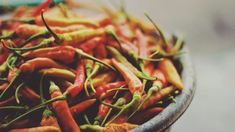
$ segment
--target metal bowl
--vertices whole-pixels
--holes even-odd
[[[195,92],[196,86],[196,80],[194,72],[194,70],[187,48],[184,47],[183,49],[186,53],[181,55],[179,59],[179,63],[181,63],[182,67],[182,74],[181,72],[183,82],[185,87],[183,91],[176,97],[176,102],[174,103],[169,104],[163,111],[148,121],[136,128],[131,131],[132,132],[152,132],[154,131],[161,132],[167,129],[184,113],[190,104],[193,98]]]

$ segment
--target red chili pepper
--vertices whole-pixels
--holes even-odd
[[[46,68],[55,68],[68,69],[68,68],[48,58],[38,58],[40,57],[33,59],[26,62],[21,65],[19,69],[24,72],[31,72],[35,70]]]
[[[96,97],[107,98],[114,94],[113,92],[106,92],[109,90],[121,87],[126,85],[126,82],[124,81],[116,81],[118,82],[114,82],[102,85],[96,88],[96,94],[95,92]]]
[[[4,100],[5,101],[0,101],[0,107],[4,106],[9,105],[16,102],[15,97],[13,96],[11,97],[10,97]]]
[[[50,7],[49,6],[52,2],[54,0],[44,0],[43,2],[38,5],[38,6],[33,9],[33,11],[28,15],[32,16],[36,16],[40,15],[42,9],[46,9]]]
[[[38,127],[28,128],[14,129],[7,131],[10,132],[61,132],[58,130],[59,129],[53,126],[40,126]]]
[[[74,119],[70,111],[68,104],[66,100],[59,100],[61,101],[56,101],[52,103],[52,106],[62,126],[64,131],[67,132],[80,132],[80,127],[79,129],[78,125]],[[51,98],[55,98],[59,96],[62,96],[62,94],[59,88],[55,83],[51,81],[50,84],[50,88],[49,88],[51,96]]]
[[[70,108],[71,113],[74,115],[78,115],[83,112],[90,107],[96,102],[96,99],[87,99],[89,100],[82,101],[82,102],[75,105],[71,107]]]
[[[152,94],[149,99],[145,102],[141,108],[141,110],[143,110],[155,104],[162,99],[167,96],[175,90],[173,86],[169,86],[169,87],[164,88],[157,92]]]
[[[0,54],[0,65],[4,63],[6,60],[9,54],[9,51],[4,47],[0,47],[0,51],[1,49]]]
[[[94,124],[97,125],[101,125],[102,122],[105,117],[108,113],[108,112],[110,109],[110,107],[106,105],[102,104],[100,104],[98,110],[97,117],[96,115]],[[109,99],[105,99],[103,102],[107,104],[111,104],[113,102]]]
[[[108,54],[104,43],[100,43],[99,46],[98,44],[95,50],[95,53],[97,54],[95,54],[97,58],[101,59],[106,58]]]
[[[56,117],[54,115],[53,117],[53,112],[50,110],[46,108],[43,113],[43,115],[42,119],[40,123],[41,126],[53,126],[57,128],[58,128],[58,132],[61,132],[61,129],[59,125]]]
[[[96,46],[105,42],[105,38],[103,37],[96,37],[94,38],[93,38],[84,42],[79,44],[75,44],[74,47],[81,49],[85,52],[87,53],[88,52],[93,51],[91,50],[95,49]]]
[[[26,98],[31,101],[35,102],[39,102],[40,100],[40,96],[34,91],[30,88],[29,87],[25,87],[25,88],[21,90],[21,92],[22,96]]]
[[[84,62],[81,60],[79,60],[76,70],[76,76],[75,81],[73,85],[67,89],[67,91],[70,97],[74,98],[76,96],[80,93],[83,88],[85,80],[85,71]]]
[[[6,89],[9,84],[10,83],[4,83],[0,85],[0,91],[2,91]]]
[[[44,57],[48,58],[65,63],[65,64],[69,64],[73,62],[75,58],[75,51],[73,47],[69,46],[53,46],[55,47],[50,47],[37,49],[32,51],[27,52],[21,55],[24,57],[31,58]]]

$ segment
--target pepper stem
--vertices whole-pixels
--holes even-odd
[[[115,71],[116,71],[116,69],[110,65],[92,56],[84,52],[80,49],[76,49],[76,52],[80,55],[87,58],[102,64],[106,66]]]
[[[152,18],[145,12],[144,15],[145,13],[145,15],[148,19],[153,25],[155,28],[159,33],[167,47],[170,47],[170,45],[165,36],[165,35],[161,29],[156,23],[157,22],[154,22]]]
[[[10,90],[17,81],[20,75],[21,75],[21,71],[19,69],[17,72],[16,70],[16,75],[15,76],[8,86],[7,86],[6,90],[5,88],[4,90],[0,95],[0,100],[6,93],[6,92]]]
[[[112,123],[115,119],[125,112],[132,106],[141,98],[141,94],[137,92],[136,91],[133,95],[133,100],[132,98],[131,102],[127,103],[129,104],[124,105],[122,109],[120,110],[118,114],[114,115],[116,116],[110,120],[107,124],[108,124]]]
[[[22,87],[24,84],[25,83],[21,83],[16,89],[15,94],[15,98],[17,103],[19,104],[20,103],[19,96],[19,92]]]
[[[55,42],[58,44],[62,43],[63,41],[60,37],[60,36],[55,33],[48,25],[45,20],[44,17],[43,12],[44,14],[44,10],[42,10],[41,13],[41,17],[43,22],[47,29],[52,35],[55,39]]]

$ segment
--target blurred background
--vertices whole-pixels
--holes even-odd
[[[153,18],[165,31],[174,33],[179,32],[184,34],[187,47],[189,48],[192,60],[195,68],[197,79],[197,90],[193,101],[188,109],[184,114],[172,127],[172,132],[219,132],[223,131],[228,132],[234,132],[235,128],[234,124],[235,116],[234,112],[235,108],[235,89],[234,85],[235,65],[235,1],[233,0],[157,0],[125,0],[127,12],[144,18],[143,12],[148,12]],[[26,1],[31,2],[38,1],[40,0],[16,0],[19,1]],[[97,1],[101,1],[108,3],[109,0],[94,0]],[[0,0],[0,3],[5,2],[9,0]],[[78,0],[82,2],[87,0]]]

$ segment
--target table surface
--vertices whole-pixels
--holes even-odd
[[[232,101],[235,100],[235,89],[234,85],[235,63],[235,0],[225,0],[221,1],[217,0],[178,0],[174,1],[170,0],[137,0],[127,0],[126,4],[129,12],[139,15],[145,11],[149,12],[158,23],[167,31],[171,32],[180,31],[186,35],[186,44],[189,46],[197,75],[197,90],[193,102],[185,113],[174,125],[171,131],[174,132],[211,132],[209,131],[218,132],[224,131],[228,132],[235,131],[234,121],[235,117],[234,111],[235,109],[235,103]]]

